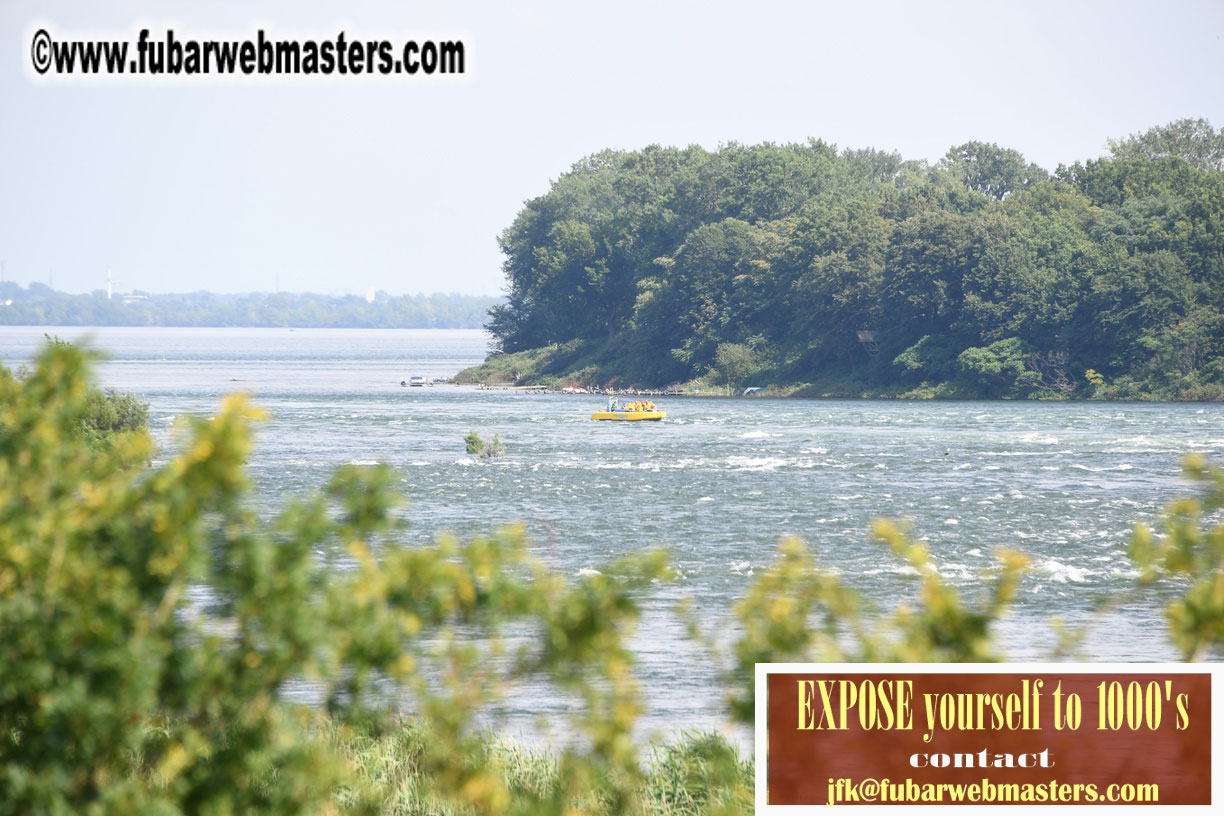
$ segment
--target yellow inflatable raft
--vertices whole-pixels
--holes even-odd
[[[666,412],[661,410],[639,411],[629,411],[620,410],[616,411],[597,411],[591,415],[591,420],[639,421],[646,420],[663,420],[666,416]]]

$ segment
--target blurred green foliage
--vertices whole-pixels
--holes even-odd
[[[148,435],[149,404],[141,401],[132,393],[109,388],[102,390],[89,388],[85,409],[75,426],[76,431],[93,447],[117,445],[123,448],[123,441],[129,434]],[[57,336],[43,334],[47,345],[54,347],[71,347],[71,343]],[[19,370],[17,374],[18,379],[24,378],[26,372]],[[95,359],[91,352],[85,352],[87,358]]]
[[[377,684],[394,681],[415,698],[415,715],[430,734],[416,760],[427,796],[471,812],[563,813],[586,796],[608,814],[630,812],[645,781],[642,760],[630,735],[642,704],[624,641],[638,615],[635,591],[668,574],[660,553],[627,557],[572,583],[528,558],[519,529],[462,543],[444,537],[432,546],[409,549],[394,543],[403,517],[389,468],[341,468],[321,495],[294,503],[272,521],[258,521],[249,506],[243,465],[250,451],[250,427],[261,415],[241,398],[228,398],[214,417],[189,422],[174,459],[154,469],[140,466],[152,453],[148,435],[121,434],[111,446],[90,447],[78,432],[92,407],[85,354],[67,345],[50,343],[26,377],[0,376],[0,620],[5,659],[0,662],[0,813],[306,813],[332,810],[337,790],[347,790],[346,810],[377,811],[383,804],[376,781],[363,778],[334,744],[318,738],[320,719],[341,734],[382,734],[391,726],[375,710]],[[528,676],[542,679],[583,702],[572,724],[574,743],[560,750],[555,778],[546,789],[511,788],[499,759],[474,732],[473,717],[506,684]],[[286,683],[309,679],[324,699],[321,712],[283,701]],[[535,635],[512,650],[499,632],[511,621]]]
[[[755,709],[754,668],[759,662],[994,662],[1003,658],[993,645],[990,628],[1010,603],[1029,560],[1023,554],[1001,548],[996,554],[996,569],[984,580],[984,597],[975,604],[968,603],[961,593],[942,578],[925,544],[910,541],[900,526],[889,520],[877,520],[873,526],[874,536],[911,567],[918,576],[918,596],[884,613],[867,609],[861,596],[830,572],[819,569],[804,543],[795,538],[783,541],[778,559],[753,583],[735,610],[745,633],[734,646],[731,711],[741,722],[752,723]]]
[[[992,626],[1005,614],[1031,561],[1022,553],[1001,547],[995,552],[995,565],[981,580],[980,598],[972,603],[942,578],[925,544],[911,541],[900,524],[883,518],[873,522],[873,535],[913,569],[918,578],[916,598],[884,611],[868,609],[861,596],[828,571],[820,569],[802,540],[786,539],[775,562],[753,582],[735,610],[744,632],[733,648],[734,665],[727,683],[733,690],[730,704],[734,717],[751,724],[754,716],[754,666],[760,662],[868,662],[915,663],[993,662],[1006,659],[993,643]],[[1167,608],[1170,639],[1188,661],[1221,654],[1224,645],[1224,472],[1196,454],[1186,458],[1185,473],[1192,482],[1201,486],[1201,495],[1178,499],[1167,507],[1159,535],[1145,524],[1136,527],[1127,552],[1140,571],[1135,590],[1101,604],[1102,611],[1114,610],[1118,601],[1135,598],[1160,580],[1175,587],[1177,595]],[[1059,621],[1051,621],[1060,640],[1054,656],[1073,650],[1088,629],[1066,632]]]
[[[1137,528],[1130,542],[1129,554],[1140,570],[1140,586],[1147,586],[1158,581],[1173,582],[1183,590],[1167,609],[1171,638],[1187,660],[1196,660],[1211,656],[1218,658],[1224,650],[1224,519],[1220,516],[1224,506],[1224,472],[1218,466],[1209,466],[1201,455],[1191,455],[1185,462],[1184,469],[1188,478],[1201,487],[1200,495],[1181,498],[1168,506],[1162,522],[1162,536],[1143,524]]]

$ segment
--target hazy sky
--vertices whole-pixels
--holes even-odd
[[[803,141],[816,136],[844,147],[896,149],[906,158],[938,159],[953,145],[976,139],[1014,148],[1045,167],[1105,154],[1105,140],[1188,116],[1224,126],[1224,2],[982,2],[524,2],[17,2],[0,0],[0,253],[7,280],[49,282],[70,292],[102,288],[109,268],[119,290],[360,292],[370,285],[393,293],[446,291],[497,295],[503,287],[496,237],[523,205],[581,157],[606,147]],[[468,73],[460,80],[391,77],[371,80],[34,83],[28,68],[31,34],[44,23],[61,36],[100,34],[133,41],[142,26],[187,37],[246,39],[262,26],[271,36],[333,38],[341,29],[378,39],[463,39]]]

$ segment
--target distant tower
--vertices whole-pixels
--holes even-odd
[[[109,301],[112,297],[112,277],[111,272],[108,268],[107,277],[107,298]]]
[[[369,286],[371,287],[367,287],[365,294],[365,300],[369,303],[374,303],[376,294],[374,286]]]

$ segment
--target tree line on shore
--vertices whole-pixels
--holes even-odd
[[[1224,133],[1203,120],[1182,120],[1109,143],[1110,155],[1046,171],[1012,150],[983,142],[962,143],[934,164],[875,149],[841,149],[817,139],[801,144],[609,150],[585,158],[524,207],[500,238],[510,298],[492,308],[490,327],[500,351],[536,355],[530,369],[537,374],[653,386],[702,378],[720,384],[813,384],[816,390],[986,397],[1154,397],[1209,400],[1224,397]]]
[[[442,293],[394,296],[378,291],[372,302],[361,296],[306,293],[266,293],[220,294],[203,291],[177,294],[153,294],[141,292],[110,297],[101,289],[85,295],[60,292],[38,282],[26,287],[11,282],[0,284],[0,325],[119,326],[354,328],[406,328],[481,329],[489,311],[501,298]]]

